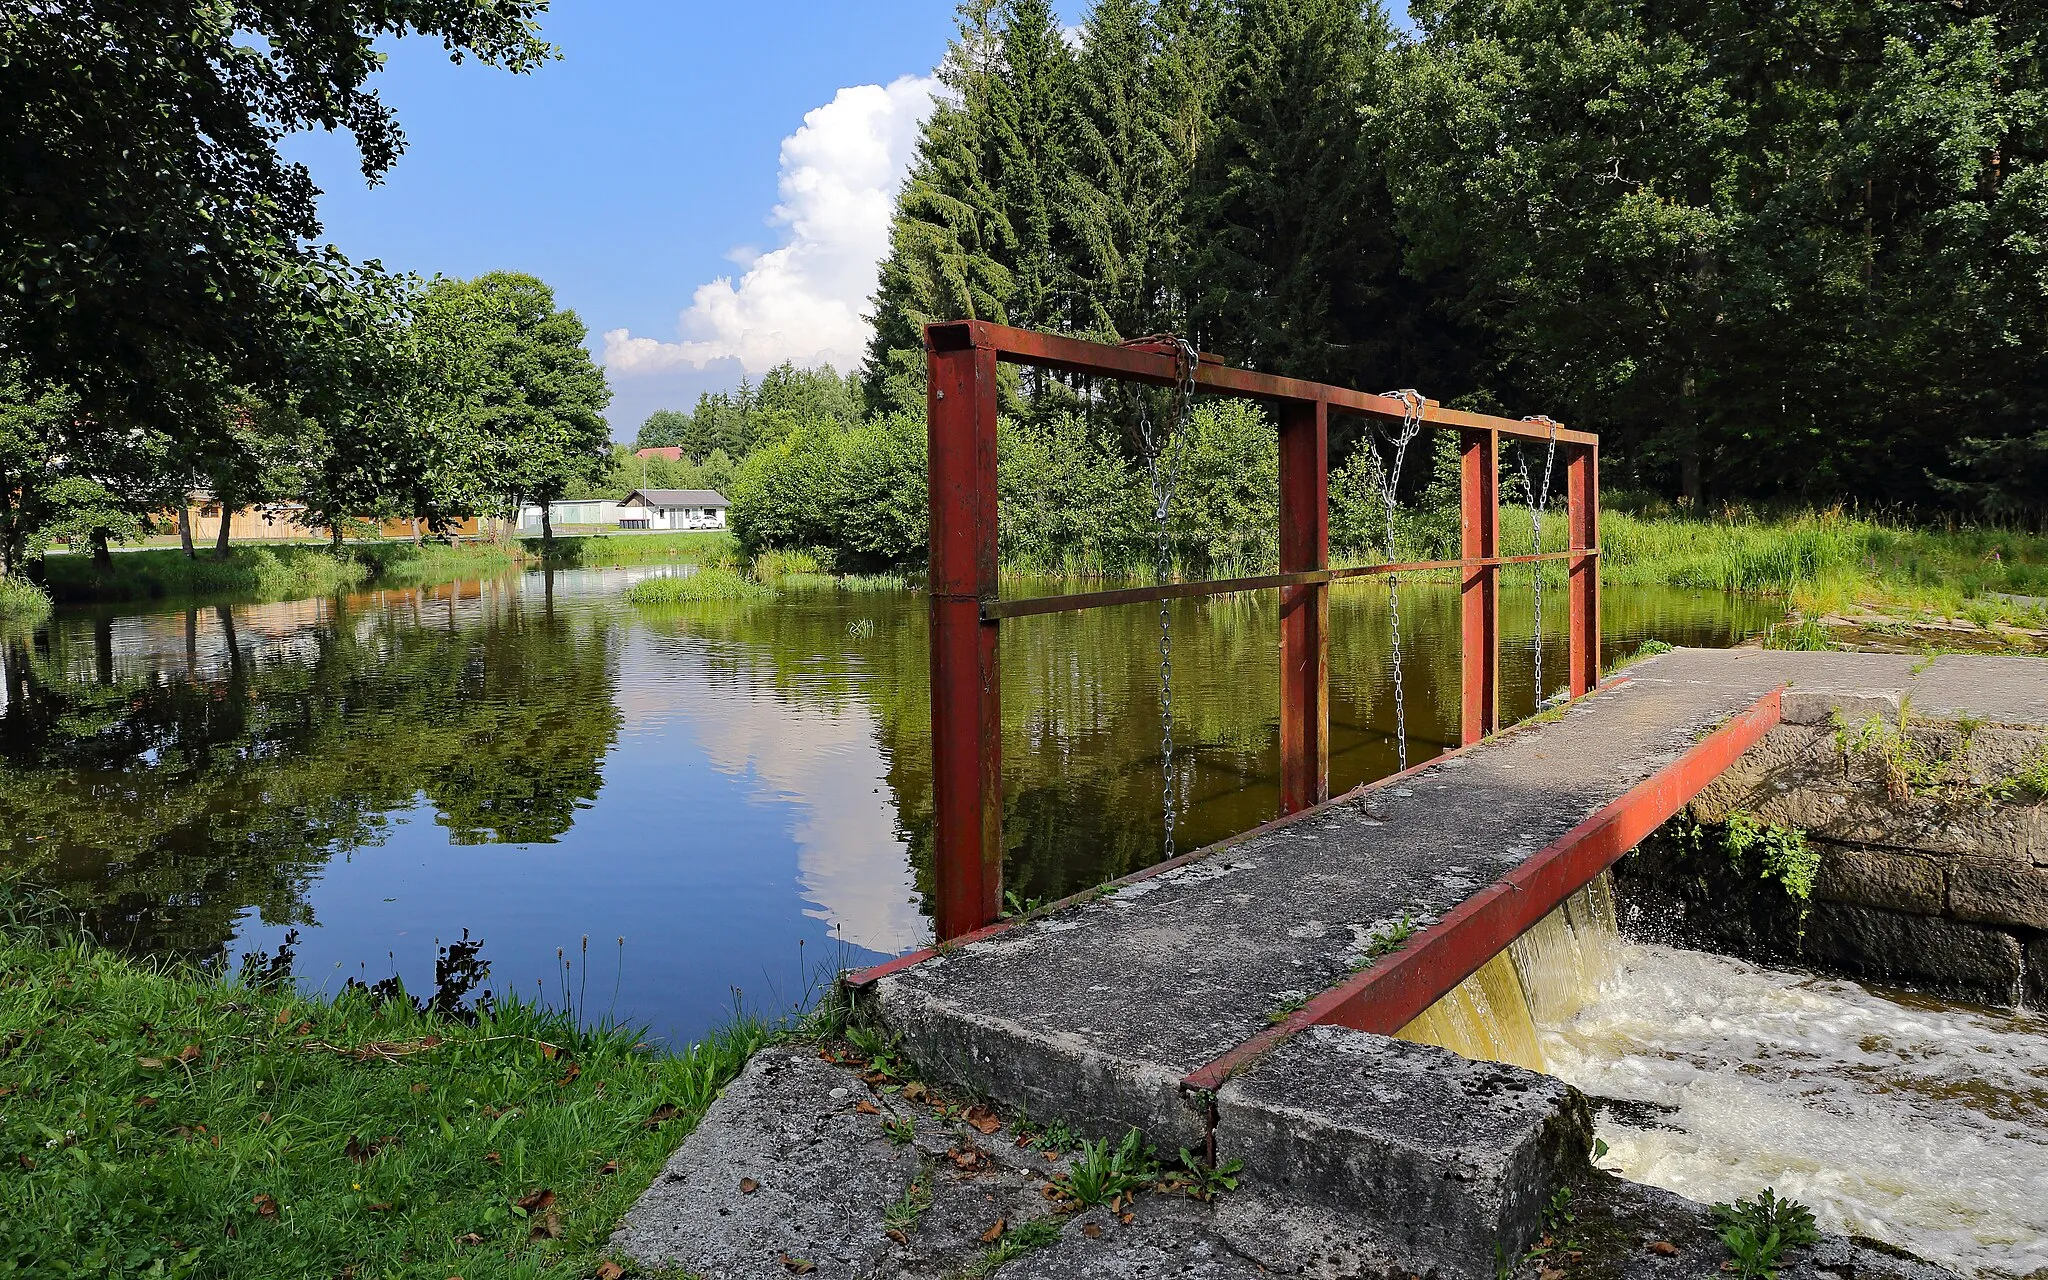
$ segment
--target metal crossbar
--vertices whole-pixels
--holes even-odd
[[[1286,587],[1328,584],[1399,573],[1503,566],[1598,557],[1601,552],[1597,548],[1518,556],[1380,564],[1189,582],[1181,582],[1058,595],[982,601],[979,616],[988,621],[1183,598],[1195,598]]]
[[[1596,688],[1599,670],[1598,437],[1549,424],[1452,410],[1411,395],[1381,396],[1224,365],[1216,356],[1197,353],[1191,370],[1186,347],[1166,338],[1121,347],[972,320],[926,327],[931,537],[929,574],[935,916],[939,940],[957,939],[999,918],[1003,859],[999,628],[1003,619],[1263,589],[1279,590],[1281,811],[1296,812],[1329,799],[1329,591],[1343,581],[1414,571],[1457,571],[1461,611],[1461,739],[1470,744],[1498,728],[1499,580],[1504,565],[1566,561],[1571,696]],[[999,598],[996,449],[1000,361],[1259,401],[1275,416],[1279,432],[1279,569],[1276,574],[1009,600]],[[1461,555],[1455,560],[1333,568],[1329,564],[1329,422],[1334,412],[1395,426],[1417,425],[1457,432],[1460,459]],[[1499,447],[1502,438],[1553,443],[1566,469],[1568,548],[1524,556],[1500,555]]]

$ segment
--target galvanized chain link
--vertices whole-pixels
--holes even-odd
[[[1393,458],[1391,468],[1376,468],[1382,491],[1386,529],[1386,557],[1390,564],[1396,560],[1395,515],[1398,485],[1409,446],[1420,432],[1426,403],[1419,391],[1411,388],[1386,393],[1386,398],[1400,399],[1404,406],[1404,419],[1399,434],[1392,438]],[[1393,686],[1395,711],[1395,733],[1398,767],[1403,772],[1407,767],[1407,748],[1405,726],[1405,698],[1402,667],[1401,630],[1397,575],[1388,574],[1391,625]]]
[[[1518,444],[1517,455],[1524,486],[1524,494],[1531,513],[1533,553],[1542,554],[1542,519],[1548,505],[1553,475],[1558,424],[1545,415],[1532,415],[1523,420],[1545,425],[1548,429],[1548,442],[1540,491],[1533,485],[1526,441]],[[1544,562],[1534,562],[1534,631],[1533,654],[1536,709],[1541,709],[1545,699],[1543,676],[1543,627],[1542,598]]]
[[[1155,571],[1162,585],[1172,578],[1170,515],[1176,489],[1180,449],[1174,446],[1188,426],[1195,393],[1199,354],[1191,342],[1173,335],[1163,339],[1173,345],[1176,370],[1172,419],[1160,433],[1155,433],[1141,393],[1139,400],[1139,424],[1155,509],[1156,535]],[[1172,706],[1172,637],[1170,602],[1162,600],[1159,609],[1162,767],[1162,785],[1164,820],[1164,857],[1171,860],[1176,854],[1177,796],[1175,784]]]

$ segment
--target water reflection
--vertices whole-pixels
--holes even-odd
[[[487,938],[500,986],[559,994],[555,949],[595,939],[594,973],[570,978],[592,1015],[613,1011],[689,1037],[723,1017],[736,987],[755,1005],[793,1001],[816,966],[899,952],[928,938],[930,800],[925,605],[917,594],[799,590],[774,600],[637,611],[617,595],[639,573],[585,570],[283,604],[144,613],[66,612],[31,637],[0,646],[0,849],[9,870],[73,888],[100,938],[133,950],[212,959],[302,926],[301,973],[428,976],[433,942],[467,928]],[[1014,621],[1003,636],[1006,880],[1022,897],[1050,898],[1147,865],[1161,846],[1156,611],[1142,607]],[[1254,826],[1277,810],[1277,616],[1269,596],[1177,603],[1175,723],[1184,849]],[[1386,590],[1376,582],[1336,590],[1332,610],[1332,785],[1340,789],[1393,768]],[[1449,586],[1402,587],[1410,759],[1433,755],[1456,737],[1457,597]],[[1667,593],[1608,593],[1609,649],[1631,649],[1647,635],[1685,643],[1728,644],[1776,616],[1769,604]],[[1507,714],[1531,707],[1528,599],[1509,594],[1505,610]],[[1564,672],[1561,636],[1552,635],[1545,672]]]

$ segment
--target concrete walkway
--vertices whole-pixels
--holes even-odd
[[[1525,891],[1525,873],[1687,762],[1730,736],[1782,687],[1881,712],[1904,696],[1923,717],[1971,716],[1991,723],[2048,724],[2048,663],[2041,660],[1742,650],[1680,650],[1636,664],[1610,686],[1562,711],[1310,812],[975,938],[889,967],[866,984],[859,1013],[893,1035],[924,1080],[1087,1135],[1116,1136],[1135,1126],[1163,1153],[1186,1147],[1214,1161],[1242,1160],[1249,1187],[1372,1226],[1383,1258],[1419,1273],[1486,1275],[1537,1237],[1551,1192],[1585,1176],[1592,1129],[1584,1098],[1551,1078],[1345,1027],[1317,1024],[1333,995],[1382,974],[1366,950],[1376,934],[1405,918],[1443,937],[1473,901]],[[650,1247],[638,1256],[681,1260],[687,1255]]]

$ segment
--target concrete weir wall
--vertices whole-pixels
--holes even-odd
[[[1625,926],[1638,934],[1881,981],[1888,980],[2003,1007],[2048,1008],[2048,803],[2027,789],[1999,787],[2048,752],[2048,728],[1967,718],[1919,718],[1893,689],[1787,693],[1782,723],[1692,802],[1682,822],[1719,825],[1738,812],[1803,832],[1821,856],[1810,903],[1802,907],[1776,883],[1759,879],[1755,854],[1739,869],[1712,840],[1700,849],[1669,829],[1616,867]]]

